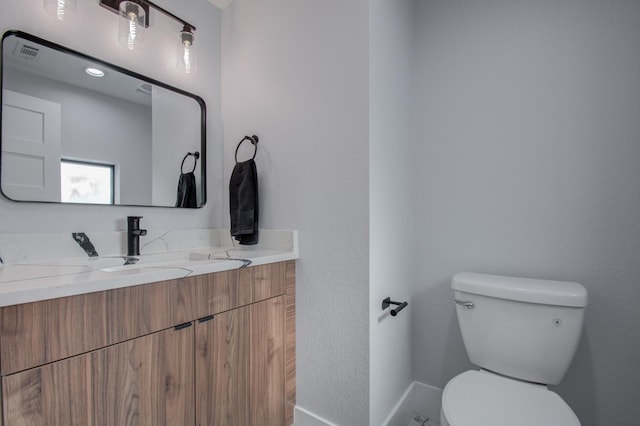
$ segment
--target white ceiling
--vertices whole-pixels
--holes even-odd
[[[229,4],[233,2],[235,0],[209,0],[209,2],[213,4],[219,8],[222,9],[226,8]]]
[[[151,96],[146,90],[142,91],[138,90],[145,82],[136,78],[71,54],[66,54],[31,41],[12,36],[4,38],[3,45],[3,66],[23,73],[30,74],[57,81],[74,86],[97,92],[110,96],[147,106],[151,106]],[[89,66],[99,68],[105,72],[105,76],[101,78],[89,77],[84,70]],[[37,56],[29,58],[19,53],[22,46],[29,46],[38,50]]]

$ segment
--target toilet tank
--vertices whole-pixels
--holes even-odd
[[[472,364],[511,377],[542,384],[557,384],[562,380],[575,354],[583,328],[584,312],[587,305],[587,291],[582,285],[572,282],[554,281],[509,277],[464,272],[454,275],[452,282],[457,314],[465,346]]]

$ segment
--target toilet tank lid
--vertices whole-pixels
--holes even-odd
[[[468,293],[503,299],[533,303],[572,307],[586,307],[588,300],[587,291],[584,286],[575,282],[557,281],[512,277],[465,272],[455,274],[452,280],[452,289]]]

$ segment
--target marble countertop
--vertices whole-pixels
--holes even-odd
[[[77,257],[44,259],[42,254],[37,255],[37,261],[22,253],[30,253],[28,245],[37,240],[42,251],[42,245],[47,245],[46,236],[35,238],[31,235],[23,240],[16,236],[0,238],[0,255],[10,240],[15,254],[16,245],[20,246],[18,258],[22,261],[9,263],[4,259],[0,269],[0,307],[100,291],[246,267],[298,259],[297,231],[261,231],[261,243],[255,246],[233,246],[223,230],[207,230],[212,236],[208,242],[216,243],[209,246],[189,248],[189,238],[182,235],[172,237],[177,243],[172,244],[167,232],[163,234],[165,241],[163,250],[148,250],[133,259],[117,254],[94,257]],[[199,241],[190,244],[197,245],[203,244],[201,236]],[[102,249],[96,244],[99,253]],[[171,231],[177,235],[179,231]]]

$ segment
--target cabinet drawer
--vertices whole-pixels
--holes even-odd
[[[285,278],[286,262],[276,263],[186,278],[177,284],[176,289],[177,310],[176,315],[178,323],[189,321],[225,311],[280,295],[285,294]]]
[[[142,285],[5,307],[0,312],[0,360],[1,374],[5,375],[83,353],[171,327],[175,324],[173,312],[172,288],[177,284],[175,280]]]

